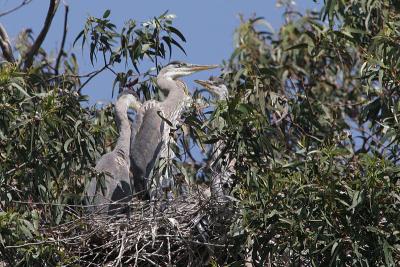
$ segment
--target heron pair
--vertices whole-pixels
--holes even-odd
[[[121,208],[121,204],[130,200],[134,192],[144,197],[148,194],[149,184],[148,179],[158,157],[167,157],[168,149],[166,141],[169,135],[171,126],[165,122],[165,119],[172,123],[173,128],[177,124],[182,112],[191,101],[186,84],[178,79],[182,76],[187,76],[199,71],[215,68],[218,65],[195,65],[177,61],[173,61],[160,70],[156,80],[159,87],[167,96],[162,102],[152,100],[142,103],[138,101],[138,97],[133,90],[125,90],[119,96],[115,105],[116,120],[120,135],[113,151],[103,155],[97,163],[95,169],[100,175],[96,178],[92,178],[85,190],[88,204],[93,205],[93,210],[101,210],[111,214]],[[202,85],[218,98],[227,98],[227,90],[220,83],[217,87],[214,81],[195,81]],[[130,125],[127,112],[129,107],[136,111],[136,120]]]

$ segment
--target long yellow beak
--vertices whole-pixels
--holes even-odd
[[[210,81],[202,80],[195,80],[193,81],[200,85],[208,89],[211,89],[211,85],[212,85]]]
[[[213,69],[219,67],[219,65],[201,65],[191,64],[193,65],[189,65],[188,68],[189,68],[193,71],[200,71],[204,70]]]

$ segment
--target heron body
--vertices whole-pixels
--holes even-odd
[[[134,186],[136,192],[141,192],[143,197],[148,198],[149,178],[151,172],[159,155],[165,157],[168,153],[167,142],[170,130],[170,126],[161,118],[163,117],[173,124],[171,126],[176,126],[177,122],[190,98],[185,83],[177,79],[199,71],[218,67],[215,65],[195,65],[177,61],[173,61],[161,69],[157,77],[157,84],[161,90],[167,94],[166,98],[155,106],[147,109],[143,111],[141,124],[135,127],[138,127],[135,140],[131,140],[131,168],[133,175]]]
[[[134,191],[140,195],[144,193],[146,188],[146,179],[143,177],[148,177],[150,173],[163,144],[162,141],[165,125],[160,120],[159,114],[164,117],[160,103],[152,100],[144,103],[142,107],[139,111],[135,123],[132,124],[132,132],[137,133],[131,136],[130,158],[131,162],[131,171],[133,175]],[[157,140],[156,142],[145,143],[140,141],[144,139]]]
[[[118,203],[130,201],[132,195],[132,191],[130,177],[130,150],[129,150],[131,134],[131,128],[129,123],[127,111],[129,107],[139,111],[141,104],[137,99],[137,95],[132,90],[125,90],[118,98],[115,105],[116,122],[119,129],[119,136],[115,148],[110,152],[103,155],[96,164],[95,170],[100,173],[104,173],[104,180],[99,181],[102,177],[96,178],[92,178],[85,190],[88,204],[96,206],[91,211],[107,212],[110,214],[116,213],[121,206]]]

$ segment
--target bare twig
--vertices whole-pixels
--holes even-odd
[[[171,265],[171,250],[170,243],[170,239],[171,238],[167,237],[168,252],[168,264]]]
[[[108,68],[108,65],[103,66],[101,69],[100,69],[96,71],[82,84],[78,90],[78,93],[81,93],[81,91],[90,81],[91,80],[96,76],[103,71]]]
[[[16,167],[6,172],[6,175],[12,174],[11,173],[16,171],[17,170],[18,170],[23,167],[23,166],[27,164],[25,161],[24,163],[23,163]],[[0,26],[1,28],[1,24]]]
[[[60,2],[60,0],[50,0],[50,2],[44,25],[42,29],[37,38],[26,54],[25,57],[24,65],[24,69],[27,69],[32,66],[35,55],[37,54],[47,34],[58,7]]]
[[[157,264],[153,261],[143,255],[142,257],[154,266],[159,266],[159,264]]]
[[[135,244],[135,248],[136,252],[135,254],[136,254],[135,258],[135,262],[134,267],[136,267],[138,262],[139,253],[138,246],[138,242],[140,238],[141,235],[139,233],[138,240]]]
[[[4,12],[0,13],[0,17],[7,15],[13,12],[26,5],[30,3],[33,0],[23,0],[21,4],[11,9]]]
[[[123,258],[123,253],[125,248],[125,244],[126,230],[124,230],[122,234],[122,238],[119,252],[117,259],[116,267],[117,266],[122,265],[121,262],[122,256]]]
[[[56,79],[63,77],[70,78],[88,78],[92,76],[93,75],[97,75],[99,71],[100,72],[107,68],[103,66],[101,69],[95,70],[88,73],[79,75],[71,74],[67,74],[55,75],[47,79],[46,81],[49,82]]]
[[[9,39],[8,35],[5,29],[1,23],[0,24],[0,46],[2,50],[4,58],[9,62],[15,62],[15,60],[12,51],[11,43]]]
[[[5,249],[18,248],[20,248],[30,246],[36,246],[46,244],[60,243],[65,242],[68,240],[75,240],[78,238],[75,236],[71,237],[64,238],[60,240],[50,240],[50,239],[42,241],[34,242],[29,242],[18,245],[15,245],[5,246]]]
[[[69,9],[69,5],[65,5],[64,25],[63,29],[63,33],[61,45],[56,61],[55,68],[55,74],[58,75],[59,73],[59,67],[61,60],[62,57],[64,53],[64,49],[66,38],[68,28],[67,25]]]

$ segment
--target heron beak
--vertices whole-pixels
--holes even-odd
[[[195,80],[193,81],[200,85],[204,87],[208,92],[212,94],[216,94],[217,96],[218,92],[217,93],[216,89],[213,82],[208,80]]]
[[[220,100],[226,99],[228,95],[228,92],[226,86],[222,87],[221,85],[217,85],[216,82],[215,82],[211,80],[194,80],[196,83],[204,87],[204,89],[216,97]]]
[[[193,81],[200,85],[206,88],[207,89],[211,90],[212,89],[211,87],[212,83],[210,81],[202,80],[195,80]]]
[[[193,65],[189,65],[188,67],[190,70],[191,71],[195,72],[204,70],[213,69],[219,67],[219,65],[199,65],[191,64]]]

